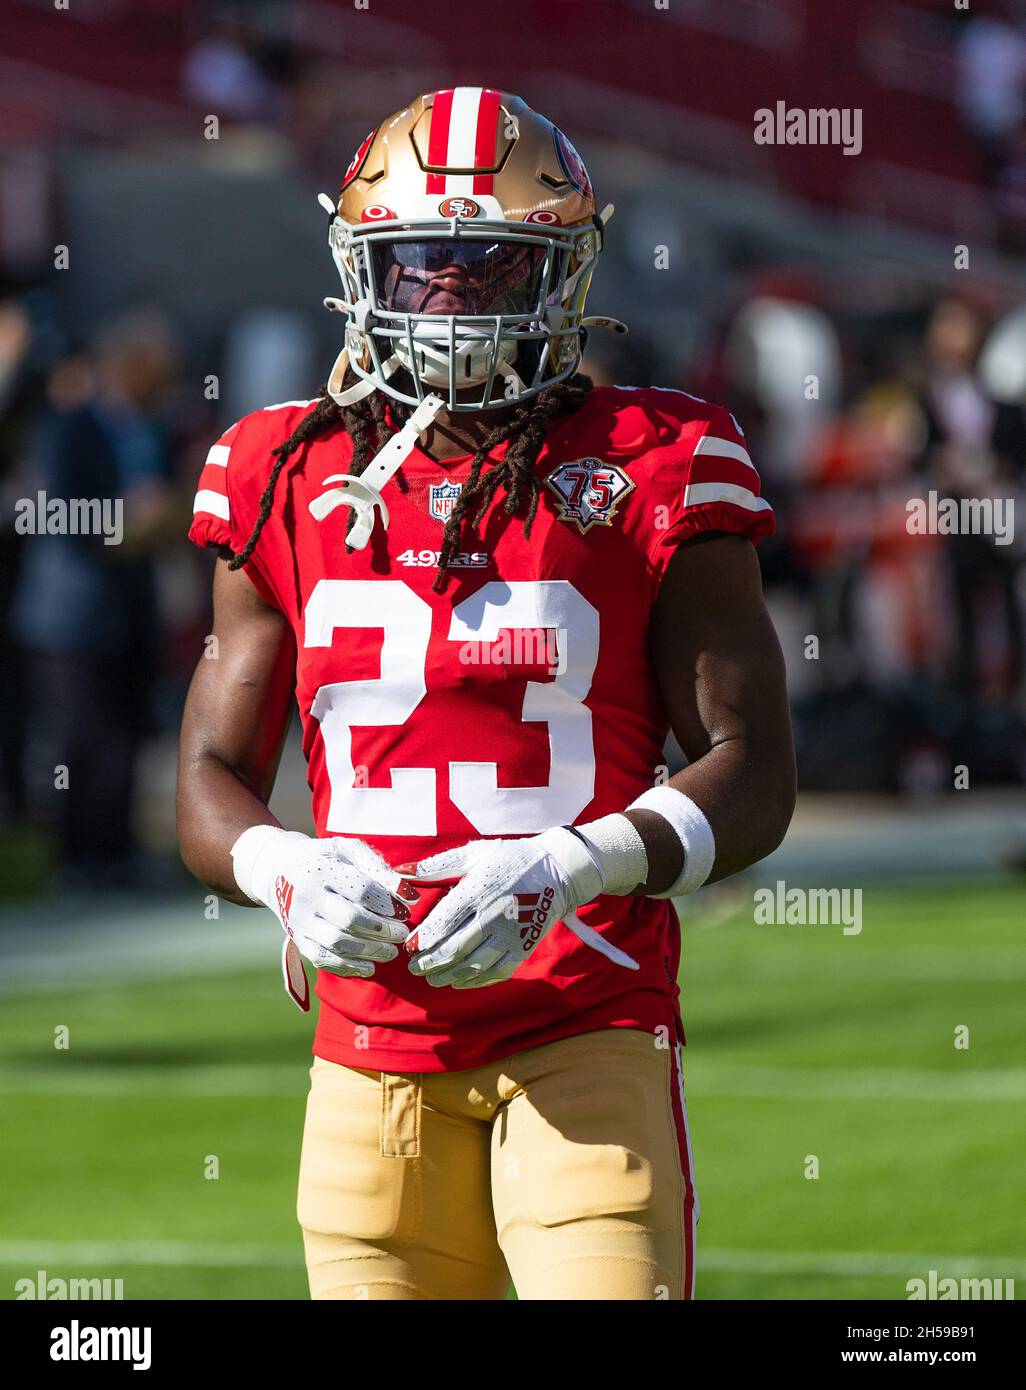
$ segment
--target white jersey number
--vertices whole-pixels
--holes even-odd
[[[489,582],[454,608],[448,638],[458,643],[495,641],[502,629],[554,629],[561,671],[552,682],[527,682],[522,711],[523,719],[548,724],[551,774],[547,786],[500,788],[496,761],[449,762],[450,797],[481,835],[530,834],[573,820],[594,796],[595,764],[591,712],[585,705],[599,654],[599,614],[568,581]],[[355,786],[351,726],[400,726],[413,714],[426,692],[425,669],[432,617],[431,606],[400,581],[321,580],[313,590],[305,612],[305,646],[330,647],[336,627],[382,628],[384,634],[378,679],[336,682],[319,687],[310,711],[321,723],[331,793],[327,829],[355,835],[433,835],[437,833],[436,774],[434,768],[390,768],[390,788]]]

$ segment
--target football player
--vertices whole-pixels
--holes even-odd
[[[211,447],[196,498],[192,540],[220,551],[213,587],[218,659],[199,661],[183,721],[178,823],[183,857],[198,878],[232,902],[269,907],[283,927],[285,985],[301,1008],[310,1004],[301,955],[316,968],[319,1005],[297,1207],[314,1298],[503,1299],[511,1277],[519,1298],[647,1299],[692,1297],[697,1206],[681,1074],[680,931],[674,900],[757,861],[780,843],[794,806],[794,765],[781,656],[762,598],[754,543],[774,525],[738,424],[729,411],[678,390],[596,388],[578,371],[586,331],[615,323],[585,318],[585,300],[612,209],[598,210],[585,166],[563,133],[511,93],[463,86],[423,95],[375,128],[356,151],[329,211],[328,239],[343,284],[344,348],[318,396],[253,412]],[[317,836],[282,828],[267,807],[293,700],[299,705]],[[662,748],[671,727],[690,762],[667,779]]]

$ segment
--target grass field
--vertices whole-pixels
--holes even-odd
[[[698,1297],[717,1299],[904,1298],[906,1280],[929,1276],[1015,1278],[1026,1292],[1026,1205],[1022,1197],[1026,1104],[1023,993],[1026,982],[1026,898],[1021,881],[990,879],[981,882],[864,888],[862,934],[845,937],[839,928],[754,926],[749,887],[709,894],[685,930],[686,1077],[700,1198]],[[6,993],[1,1006],[0,1294],[11,1299],[17,1278],[121,1277],[126,1298],[304,1298],[306,1289],[293,1210],[311,1024],[283,1000],[271,954],[264,968],[239,972],[217,964],[204,974]],[[54,1029],[69,1029],[70,1048],[54,1049]],[[209,1154],[220,1163],[216,1182],[203,1177]],[[955,1049],[956,1028],[969,1029],[969,1050]],[[818,1158],[819,1177],[805,1177],[809,1155]]]

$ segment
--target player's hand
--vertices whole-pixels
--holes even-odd
[[[473,989],[510,979],[556,922],[562,920],[580,939],[620,965],[637,970],[638,964],[577,919],[574,909],[594,899],[603,890],[602,874],[583,842],[570,831],[559,826],[527,839],[478,841],[419,861],[415,874],[406,874],[415,883],[438,883],[458,879],[451,891],[436,905],[407,941],[411,972],[424,977],[431,985]]]
[[[381,857],[358,839],[335,837],[319,839],[265,825],[246,830],[232,849],[236,880],[243,892],[254,901],[263,903],[274,912],[287,936],[315,968],[343,977],[371,978],[376,963],[394,959],[408,934],[409,905],[417,897]]]

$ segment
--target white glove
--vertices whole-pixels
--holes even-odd
[[[309,1009],[309,989],[299,952],[315,967],[341,977],[371,978],[376,963],[394,959],[408,935],[409,907],[396,894],[403,880],[381,857],[358,839],[335,837],[320,839],[262,824],[246,830],[231,848],[236,883],[247,897],[272,909],[286,934],[282,963],[286,988],[300,1008]]]
[[[458,883],[432,910],[407,941],[407,951],[416,951],[410,963],[411,973],[424,976],[431,985],[476,988],[509,979],[559,919],[583,941],[620,966],[638,970],[637,963],[576,917],[575,908],[593,900],[603,890],[603,874],[583,840],[563,826],[526,839],[478,841],[422,860],[408,877],[418,884],[459,878]]]

